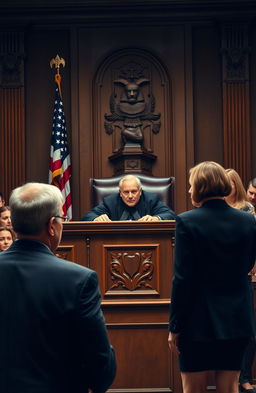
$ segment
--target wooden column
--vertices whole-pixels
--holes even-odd
[[[25,140],[24,109],[24,36],[22,32],[5,32],[0,34],[0,127],[1,133],[0,154],[1,172],[0,191],[2,191],[7,201],[9,197],[11,190],[25,181]]]
[[[226,168],[229,167],[236,169],[245,183],[249,180],[251,174],[251,140],[250,129],[249,106],[249,74],[248,59],[249,55],[248,40],[248,26],[244,24],[235,23],[223,26],[222,33],[223,77],[223,121],[224,143],[224,164]]]

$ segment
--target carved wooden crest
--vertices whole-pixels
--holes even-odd
[[[145,96],[142,87],[150,84],[150,80],[145,77],[143,73],[143,67],[134,62],[130,62],[120,70],[119,78],[113,81],[114,85],[122,86],[122,92],[119,97],[114,91],[110,97],[110,113],[105,115],[105,121],[104,126],[107,133],[112,135],[113,131],[113,124],[117,121],[121,123],[121,133],[123,145],[127,143],[143,145],[143,129],[150,122],[152,126],[152,131],[155,135],[159,132],[161,123],[160,122],[160,114],[155,113],[155,99],[153,93],[150,93]]]
[[[148,288],[152,289],[152,286],[150,282],[152,278],[154,267],[152,260],[152,251],[145,252],[111,252],[111,258],[110,271],[113,283],[110,289],[114,289],[121,288],[127,289],[131,291],[143,288],[143,289]]]

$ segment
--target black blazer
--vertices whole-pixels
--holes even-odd
[[[157,195],[148,192],[142,191],[140,199],[136,206],[131,208],[124,203],[118,193],[113,194],[108,196],[104,198],[102,203],[95,207],[90,211],[85,214],[81,219],[83,221],[93,221],[97,217],[103,214],[107,214],[109,218],[113,221],[119,221],[121,218],[124,211],[125,210],[133,212],[136,209],[140,217],[147,215],[158,216],[163,220],[173,220],[176,218],[176,214],[166,205],[161,201],[159,199]]]
[[[112,382],[115,375],[115,357],[109,342],[100,305],[101,301],[96,272],[71,262],[60,259],[54,256],[47,246],[42,243],[23,239],[15,241],[9,250],[2,252],[0,256],[0,392],[21,393],[85,393],[88,387],[95,392],[105,392]]]
[[[199,208],[177,215],[175,256],[173,285],[171,299],[171,309],[169,330],[176,333],[180,332],[183,336],[193,340],[235,339],[254,335],[254,323],[251,302],[250,282],[247,277],[254,264],[256,253],[256,220],[251,214],[232,208],[223,200],[213,199],[206,202]]]

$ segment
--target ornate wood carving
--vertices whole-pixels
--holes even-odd
[[[149,121],[151,124],[153,133],[156,134],[160,131],[160,114],[155,113],[155,98],[152,92],[148,94],[146,99],[142,87],[145,85],[150,84],[150,80],[145,77],[143,67],[144,66],[133,61],[131,61],[126,64],[125,63],[119,71],[118,79],[113,81],[113,84],[123,86],[119,96],[116,92],[113,91],[110,97],[110,114],[105,114],[105,129],[108,134],[113,134],[113,129],[112,124],[117,121],[122,122],[121,131],[122,141],[124,146],[128,143],[138,145],[136,144],[143,145],[143,130]]]
[[[55,253],[56,256],[63,259],[70,261],[75,262],[75,246],[73,245],[60,245]]]
[[[107,134],[111,135],[114,131],[114,125],[117,123],[121,133],[121,145],[118,151],[108,158],[113,162],[115,174],[124,173],[132,171],[143,172],[148,174],[152,174],[152,162],[157,158],[153,154],[146,149],[144,145],[144,129],[150,126],[154,134],[158,134],[160,129],[160,113],[155,113],[155,98],[151,90],[147,95],[143,90],[143,85],[150,85],[150,80],[146,76],[144,69],[146,65],[133,61],[127,61],[118,71],[118,79],[114,80],[113,84],[117,86],[121,86],[121,91],[113,91],[110,97],[110,113],[106,113],[104,126]]]
[[[159,295],[159,281],[158,283],[159,265],[158,244],[152,245],[142,245],[106,246],[105,249],[106,260],[105,260],[107,276],[106,279],[106,295],[120,295],[120,292],[125,295],[142,294]]]
[[[113,289],[124,288],[132,291],[137,289],[148,288],[152,289],[152,285],[150,283],[153,274],[154,268],[152,261],[152,252],[112,252],[111,253],[110,271],[113,283],[110,289],[111,291]]]
[[[24,75],[23,62],[23,55],[15,53],[13,54],[6,53],[8,54],[4,54],[1,56],[0,79],[0,86],[4,88],[16,88],[20,87],[24,85],[24,80],[23,73]]]
[[[1,32],[0,35],[0,88],[19,88],[24,86],[24,38],[22,32]]]
[[[139,146],[126,144],[123,150],[116,153],[110,156],[109,159],[114,165],[114,175],[118,175],[122,174],[135,172],[136,173],[143,173],[148,175],[152,175],[152,163],[156,160],[156,156],[146,151]]]
[[[150,52],[139,48],[126,48],[115,52],[107,56],[99,67],[95,76],[93,86],[93,108],[94,128],[92,132],[94,149],[95,153],[93,162],[94,176],[102,177],[101,173],[107,173],[111,176],[113,167],[115,175],[132,171],[160,175],[159,169],[164,161],[168,172],[172,172],[172,153],[173,146],[171,89],[169,77],[163,64]],[[106,164],[106,157],[109,162]],[[154,163],[154,172],[152,169]]]
[[[249,54],[248,41],[248,26],[245,24],[224,25],[222,32],[223,77],[223,105],[224,137],[224,163],[225,167],[231,167],[237,170],[245,183],[250,177],[251,162],[250,141],[251,137],[250,132],[249,109],[249,82],[248,59]]]

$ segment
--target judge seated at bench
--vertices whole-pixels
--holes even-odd
[[[176,220],[176,213],[161,201],[157,195],[142,190],[140,179],[138,177],[131,175],[126,175],[119,181],[119,192],[105,197],[102,203],[95,207],[84,215],[81,219],[83,221],[99,221],[103,222],[114,221],[123,221],[128,220],[143,221]]]

